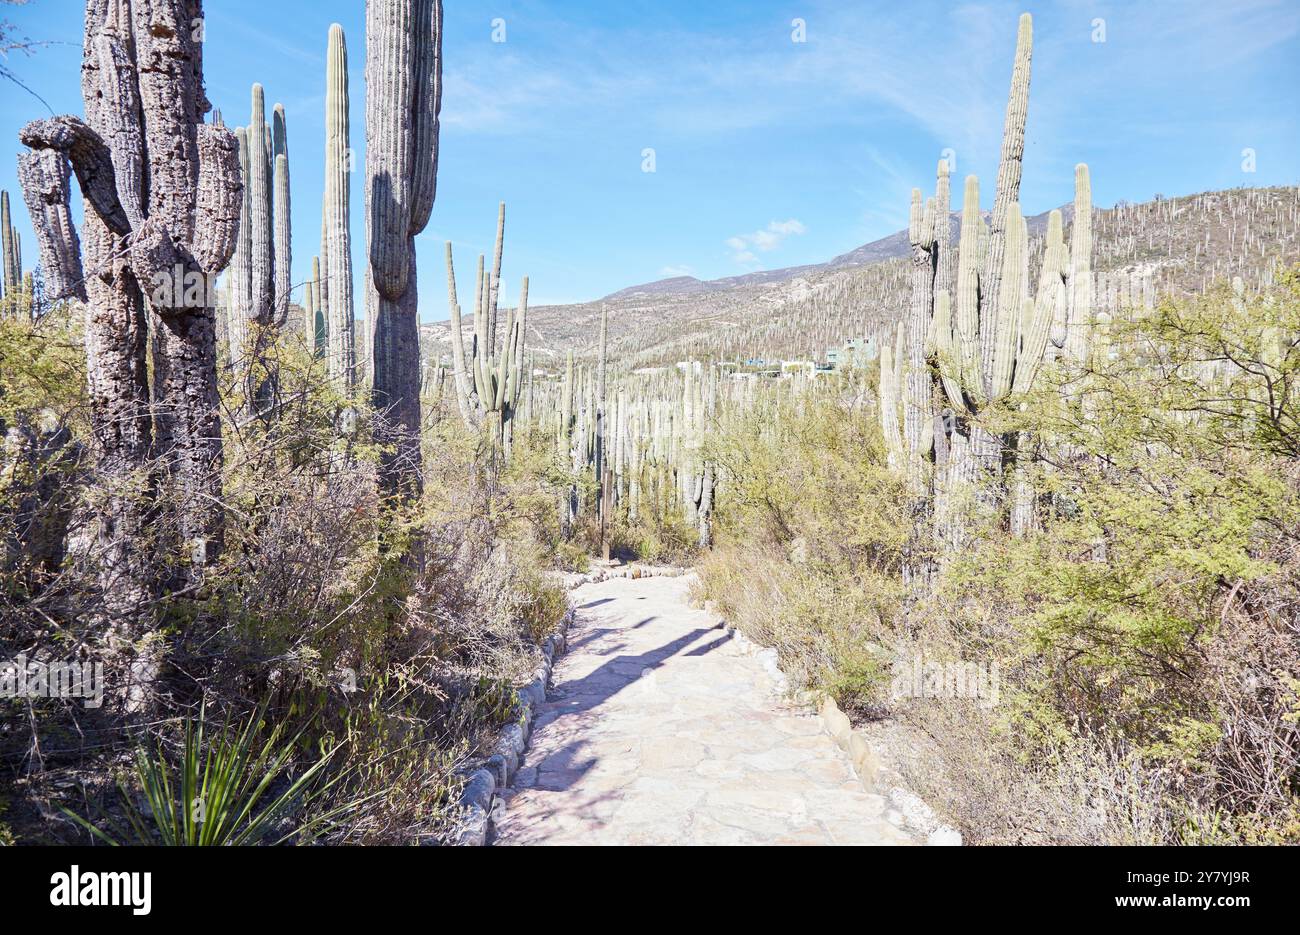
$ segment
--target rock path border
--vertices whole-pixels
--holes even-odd
[[[542,642],[542,657],[529,683],[518,691],[523,711],[519,720],[502,729],[487,760],[470,774],[459,798],[463,812],[449,843],[460,846],[483,846],[491,843],[495,808],[502,790],[508,789],[527,752],[536,707],[545,701],[555,663],[565,650],[568,631],[575,619],[576,609],[569,607],[558,630]],[[943,823],[923,800],[897,782],[891,771],[883,767],[865,736],[852,728],[852,723],[828,694],[802,691],[794,699],[804,706],[816,710],[824,729],[849,759],[854,774],[866,793],[881,793],[881,784],[892,807],[884,817],[901,830],[921,836],[929,846],[961,846],[961,832]],[[717,614],[716,607],[710,600],[703,609],[719,619],[740,650],[757,658],[777,683],[777,695],[789,696],[789,679],[780,667],[777,650],[757,644]],[[673,567],[631,566],[620,568],[602,568],[587,573],[564,576],[565,591],[617,577],[632,578],[683,575],[690,570]]]
[[[522,713],[519,719],[501,730],[487,760],[469,774],[459,800],[462,815],[449,839],[449,843],[456,846],[483,846],[489,844],[492,836],[495,804],[500,800],[499,793],[510,785],[527,751],[536,707],[545,700],[555,662],[565,651],[568,631],[575,618],[576,610],[571,606],[566,612],[556,633],[549,635],[542,643],[542,659],[534,670],[532,679],[518,692]],[[636,565],[618,568],[600,568],[590,572],[564,575],[563,582],[567,592],[584,585],[618,577],[633,578],[683,575],[689,570],[670,566],[647,566]]]

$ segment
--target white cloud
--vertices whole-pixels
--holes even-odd
[[[666,265],[659,270],[661,276],[673,278],[693,275],[694,271],[692,267],[687,265]]]
[[[794,218],[783,221],[772,221],[764,228],[750,233],[733,236],[726,240],[726,245],[732,252],[732,258],[735,262],[749,266],[757,265],[759,261],[757,253],[766,253],[775,250],[790,236],[804,234],[806,230],[805,224]]]

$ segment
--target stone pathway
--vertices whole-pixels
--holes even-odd
[[[546,702],[538,708],[530,748],[495,820],[497,844],[909,844],[915,841],[884,819],[885,798],[862,791],[845,756],[812,716],[785,705],[776,695],[774,681],[757,658],[740,652],[711,616],[686,604],[690,577],[618,578],[583,586],[571,593],[578,611]]]

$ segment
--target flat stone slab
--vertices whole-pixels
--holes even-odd
[[[573,590],[576,618],[568,633],[569,648],[554,667],[554,688],[538,708],[529,751],[495,818],[497,844],[904,845],[918,843],[885,819],[887,804],[882,796],[864,792],[854,777],[847,757],[821,729],[817,718],[783,702],[774,679],[758,658],[743,652],[709,614],[686,604],[691,577],[614,578]]]

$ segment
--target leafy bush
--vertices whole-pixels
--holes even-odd
[[[912,764],[909,779],[976,841],[1086,843],[1300,842],[1300,733],[1295,712],[1300,674],[1300,410],[1300,274],[1293,270],[1265,295],[1247,299],[1226,286],[1119,319],[1098,335],[1091,361],[1045,368],[1032,393],[988,414],[991,430],[1017,439],[1021,464],[1034,495],[1035,529],[1018,539],[997,527],[983,528],[971,548],[946,556],[930,588],[906,587],[900,577],[910,541],[924,543],[931,531],[898,511],[906,498],[886,469],[871,413],[818,390],[732,420],[715,447],[730,484],[720,507],[721,547],[703,565],[703,589],[735,623],[778,651],[802,684],[826,690],[865,717],[887,712],[919,728],[927,753]],[[1002,704],[989,711],[962,700],[890,700],[882,693],[884,648],[916,644],[929,656],[999,664]]]

